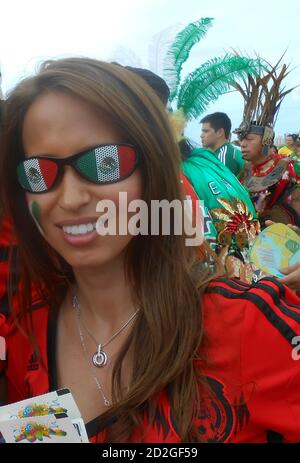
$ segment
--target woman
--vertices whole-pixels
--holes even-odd
[[[8,357],[6,368],[7,401],[12,402],[64,387],[70,388],[81,411],[91,441],[126,442],[169,442],[192,441],[237,442],[264,442],[276,434],[287,440],[299,440],[300,377],[297,362],[292,359],[293,339],[300,331],[300,300],[290,291],[271,279],[264,279],[255,287],[224,279],[215,280],[207,286],[206,265],[196,265],[197,248],[185,246],[185,235],[98,235],[94,228],[99,216],[96,205],[103,200],[111,200],[119,210],[119,192],[126,192],[129,200],[143,199],[149,206],[152,199],[183,200],[179,179],[180,156],[163,107],[158,98],[139,77],[118,66],[87,59],[73,58],[46,63],[37,75],[20,83],[8,98],[4,132],[1,170],[4,200],[17,234],[22,285],[11,316],[2,321],[0,332],[6,338]],[[31,300],[31,285],[36,286],[39,296]],[[100,229],[108,224],[100,214]]]

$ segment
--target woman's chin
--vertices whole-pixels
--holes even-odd
[[[88,258],[76,259],[72,258],[72,259],[67,260],[68,264],[75,270],[87,269],[91,269],[100,268],[106,265],[110,262],[110,259],[100,258]]]
[[[82,252],[73,253],[72,256],[63,255],[64,259],[74,270],[77,270],[99,269],[102,267],[107,266],[113,262],[118,256],[116,255],[108,254],[107,252],[101,253],[91,252],[93,251],[86,252],[82,251]]]

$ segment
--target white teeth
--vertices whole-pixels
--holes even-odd
[[[87,226],[87,231],[89,232],[93,230],[94,228],[93,224],[89,223],[90,224],[87,224],[86,228]]]
[[[84,224],[69,226],[64,226],[62,227],[64,232],[73,235],[83,235],[89,233],[95,229],[96,229],[96,223],[86,223],[88,224]]]
[[[79,233],[82,234],[86,233],[87,231],[87,226],[83,224],[79,225]]]

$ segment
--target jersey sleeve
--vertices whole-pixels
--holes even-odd
[[[238,167],[238,171],[236,175],[239,177],[239,176],[241,173],[246,162],[243,158],[242,155],[241,149],[237,148],[239,147],[234,147],[234,157],[237,163]]]
[[[273,278],[266,278],[245,292],[244,296],[248,302],[249,306],[245,312],[241,348],[241,365],[242,379],[245,384],[252,384],[253,388],[247,404],[251,425],[254,429],[265,429],[267,435],[274,435],[287,442],[300,442],[300,300],[293,292]]]

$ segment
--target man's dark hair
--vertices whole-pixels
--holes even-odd
[[[299,139],[298,134],[287,134],[287,137],[291,137],[292,138],[294,143],[296,143],[298,140]]]
[[[140,76],[155,92],[165,106],[166,106],[170,95],[170,90],[167,84],[164,79],[159,76],[151,71],[147,69],[128,66],[123,66],[116,62],[111,63],[121,66],[130,71]]]
[[[209,123],[214,130],[216,131],[220,129],[224,129],[226,139],[228,139],[230,135],[231,129],[231,121],[227,114],[225,113],[219,112],[215,112],[203,118],[200,122],[203,123]]]
[[[131,67],[132,66],[125,66],[126,69],[138,75],[144,79],[152,88],[156,93],[161,100],[165,107],[166,106],[169,98],[170,92],[169,88],[167,84],[164,79],[159,76],[151,71],[147,69]]]

